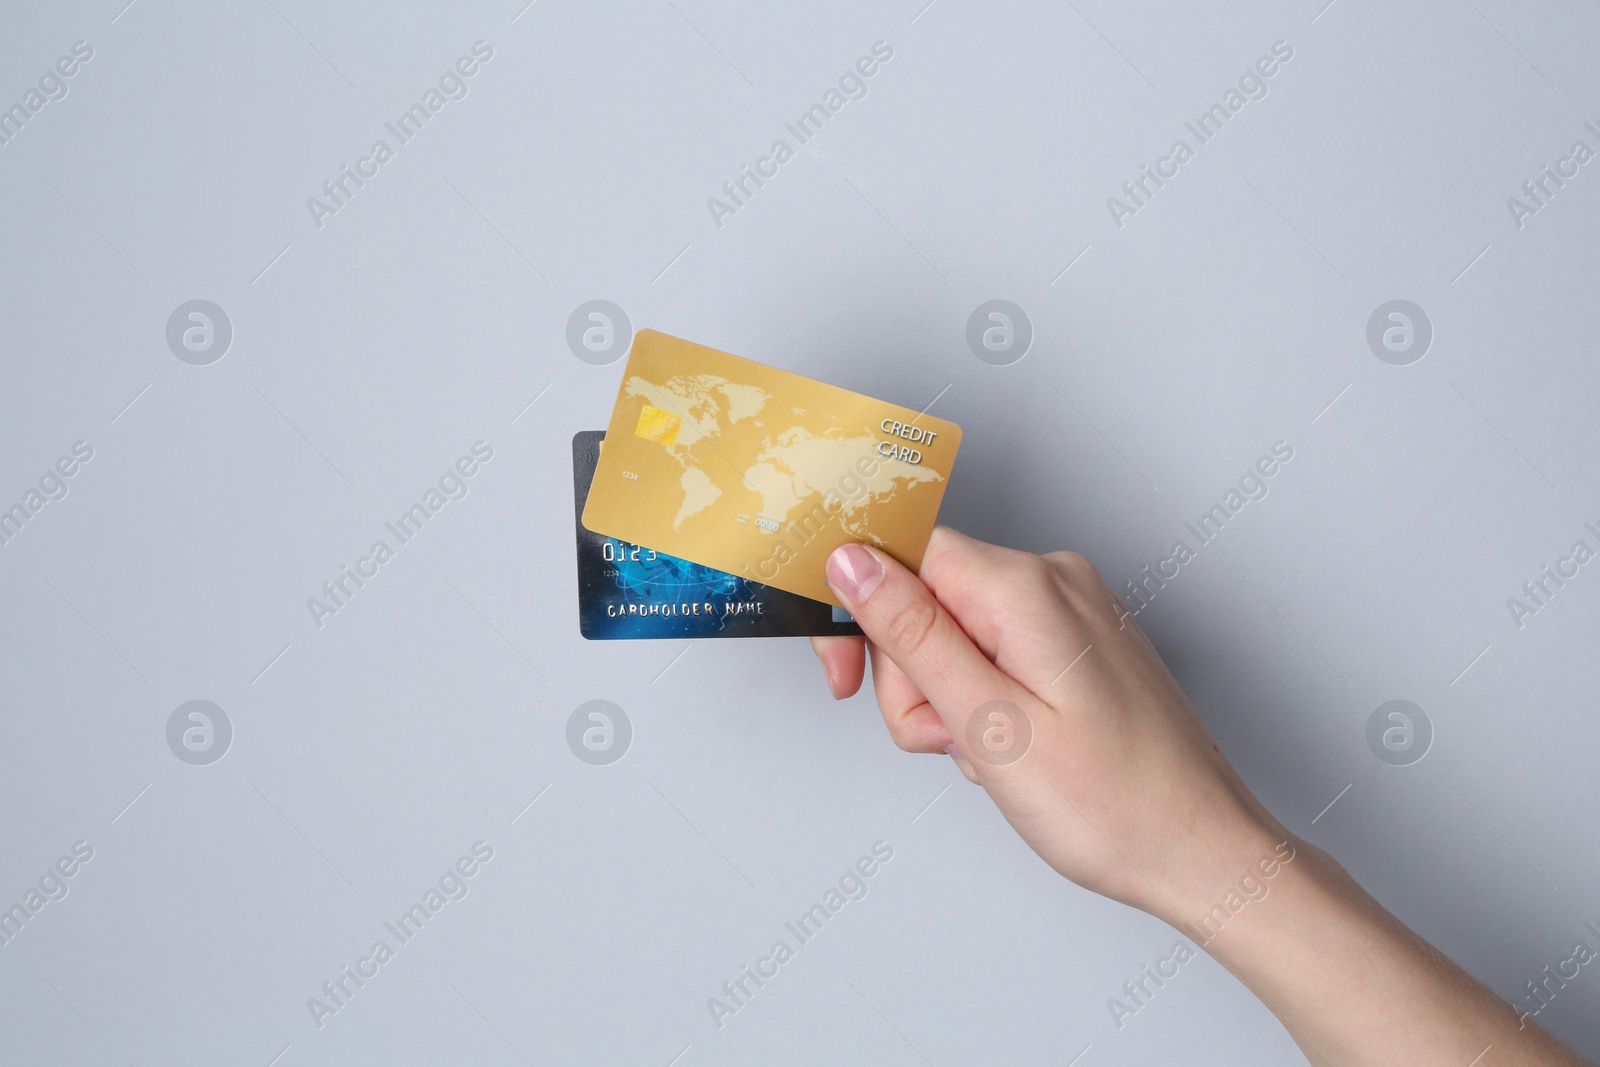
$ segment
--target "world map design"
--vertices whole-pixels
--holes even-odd
[[[675,531],[726,494],[754,494],[760,499],[757,514],[740,517],[773,532],[815,511],[831,491],[838,503],[827,510],[853,538],[882,544],[871,528],[871,509],[913,485],[943,481],[938,471],[914,465],[882,462],[876,449],[881,438],[868,426],[850,426],[830,414],[777,404],[765,390],[712,374],[674,376],[657,383],[635,374],[624,381],[623,394],[678,418],[670,428],[661,426],[657,415],[651,433],[682,467],[682,498],[671,523]],[[726,456],[755,454],[756,462],[742,468]],[[871,475],[863,475],[857,461],[871,457]]]

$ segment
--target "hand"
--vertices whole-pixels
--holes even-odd
[[[988,545],[941,527],[935,530],[918,577],[874,548],[846,544],[826,563],[829,586],[866,632],[862,638],[813,639],[834,696],[843,699],[859,690],[869,649],[877,698],[893,740],[908,752],[950,752],[967,777],[984,788],[1025,841],[1056,870],[1084,887],[1150,912],[1183,930],[1250,987],[1281,1020],[1312,1064],[1369,1067],[1399,1063],[1461,1067],[1493,1048],[1496,1063],[1580,1067],[1584,1062],[1383,910],[1328,854],[1291,834],[1262,807],[1235,774],[1147,639],[1088,562],[1072,552],[1039,556]],[[1247,910],[1234,887],[1273,854],[1283,857],[1268,897],[1260,882]]]
[[[813,639],[835,698],[850,696],[861,686],[868,647],[879,706],[895,744],[911,752],[950,752],[968,778],[987,790],[1011,825],[1048,864],[1081,886],[1177,922],[1201,909],[1288,836],[1241,783],[1141,630],[1087,560],[1069,551],[1040,556],[990,545],[939,526],[931,540],[918,578],[884,553],[862,545],[845,545],[827,560],[828,584],[868,637]]]

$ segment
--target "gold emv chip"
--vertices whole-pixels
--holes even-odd
[[[678,414],[645,404],[640,414],[635,431],[636,436],[671,447],[675,444],[681,420]]]

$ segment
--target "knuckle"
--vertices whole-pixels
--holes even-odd
[[[1057,594],[1065,604],[1081,616],[1098,617],[1105,609],[1105,605],[1120,602],[1104,581],[1098,570],[1086,557],[1074,552],[1063,551],[1052,553],[1046,557],[1052,571],[1051,580]]]
[[[985,562],[982,573],[991,580],[1001,581],[1017,591],[1041,584],[1048,576],[1050,566],[1043,557],[1030,552],[998,547]]]
[[[893,610],[889,620],[888,630],[891,642],[895,648],[909,652],[920,651],[927,643],[937,622],[939,609],[930,596],[917,596],[909,598]]]
[[[931,541],[922,558],[918,573],[919,578],[931,588],[959,583],[964,575],[970,573],[977,557],[960,542],[951,540],[956,535],[950,534],[944,538],[936,537]]]
[[[1056,551],[1042,557],[1049,562],[1057,572],[1075,583],[1093,585],[1102,582],[1097,567],[1084,556],[1074,551]]]
[[[1048,581],[1053,569],[1048,560],[1041,556],[1030,553],[1021,553],[1019,559],[1014,564],[1019,575],[1026,583],[1040,585]]]

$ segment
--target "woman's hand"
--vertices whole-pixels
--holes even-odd
[[[853,694],[862,682],[866,652],[870,647],[876,696],[892,738],[911,752],[950,752],[968,778],[985,788],[1026,842],[1060,873],[1087,888],[1175,921],[1195,915],[1287,836],[1240,782],[1137,624],[1084,558],[1066,551],[1040,556],[990,545],[939,526],[924,557],[920,579],[887,555],[862,545],[846,545],[828,560],[829,587],[861,625],[868,638],[814,638],[835,698]]]
[[[967,777],[984,788],[1025,841],[1056,870],[1086,888],[1148,911],[1178,927],[1248,985],[1283,1022],[1311,1063],[1353,1067],[1490,1064],[1579,1067],[1581,1060],[1391,916],[1326,853],[1293,836],[1264,809],[1238,778],[1142,632],[1088,562],[1072,552],[1038,556],[991,545],[936,528],[918,577],[876,549],[846,544],[827,560],[828,583],[867,637],[813,639],[835,698],[858,691],[869,650],[877,699],[892,737],[906,751],[952,754]]]

